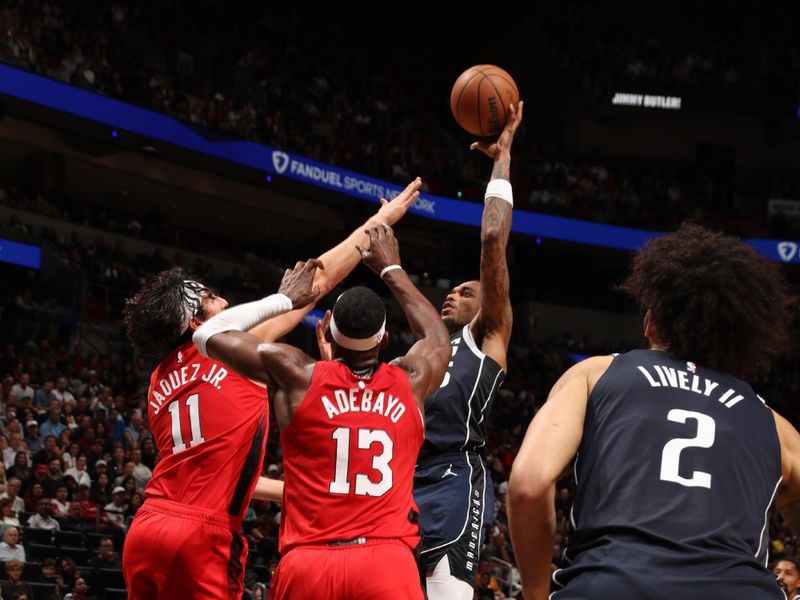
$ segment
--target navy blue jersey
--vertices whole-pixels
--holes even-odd
[[[781,480],[780,446],[773,415],[747,383],[721,372],[707,369],[657,350],[639,350],[616,356],[595,387],[588,401],[584,430],[575,465],[576,493],[572,516],[576,531],[566,555],[569,566],[555,574],[554,580],[565,588],[554,595],[557,600],[588,597],[626,599],[680,598],[686,600],[717,597],[729,600],[783,599],[773,576],[766,569],[768,546],[767,513]]]
[[[505,375],[500,365],[480,350],[471,335],[470,326],[466,326],[451,335],[452,360],[440,388],[425,401],[425,440],[419,455],[420,464],[430,457],[450,452],[475,451],[485,444],[486,418],[490,411],[497,390],[504,380]]]

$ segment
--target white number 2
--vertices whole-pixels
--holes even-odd
[[[680,453],[686,448],[696,447],[701,448],[709,448],[713,445],[715,438],[715,422],[713,418],[702,413],[678,409],[671,409],[666,417],[669,421],[680,423],[686,423],[688,418],[697,421],[697,435],[692,438],[678,438],[668,441],[663,448],[661,464],[660,479],[666,481],[673,482],[688,487],[702,487],[711,489],[711,474],[701,471],[693,471],[691,478],[686,478],[679,475]]]
[[[393,482],[393,474],[390,468],[389,464],[393,457],[393,442],[385,430],[358,429],[358,450],[369,450],[373,443],[377,443],[381,445],[382,452],[374,456],[372,460],[372,468],[381,474],[380,481],[372,482],[367,474],[358,473],[355,477],[355,495],[381,496],[391,489]],[[334,479],[330,484],[329,492],[339,494],[348,494],[350,490],[350,484],[348,480],[350,429],[345,427],[339,427],[331,434],[336,443],[336,461]]]
[[[199,402],[199,394],[192,394],[186,400],[186,404],[189,409],[189,416],[192,438],[190,442],[191,447],[195,446],[205,441],[200,429]],[[180,405],[180,400],[175,400],[168,405],[168,409],[171,416],[171,430],[173,441],[173,446],[172,450],[173,454],[185,450],[186,446],[183,440],[181,428]]]

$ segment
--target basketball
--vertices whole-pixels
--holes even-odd
[[[518,104],[520,95],[515,81],[505,70],[493,65],[476,65],[465,70],[457,79],[452,88],[450,102],[452,114],[460,126],[470,133],[479,136],[491,136],[500,132],[506,124],[509,104]]]

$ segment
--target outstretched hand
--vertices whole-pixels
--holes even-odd
[[[374,217],[370,218],[370,225],[375,224],[385,223],[389,225],[393,225],[403,217],[419,196],[419,192],[422,186],[422,182],[421,178],[417,177],[401,192],[390,201],[388,201],[384,198],[380,198],[381,207]]]
[[[285,273],[280,285],[278,292],[288,296],[291,300],[294,309],[301,308],[315,301],[320,293],[320,289],[319,285],[313,286],[314,275],[317,269],[324,269],[323,263],[317,259],[310,259],[306,262],[300,261],[295,265],[294,269],[286,269]]]
[[[509,117],[503,130],[496,141],[491,143],[483,142],[473,142],[470,146],[470,150],[479,150],[496,161],[501,152],[509,152],[512,145],[514,136],[523,116],[523,108],[524,102],[520,101],[517,106],[509,104]]]
[[[370,244],[369,251],[358,245],[355,246],[362,258],[363,263],[378,275],[387,266],[400,264],[399,243],[395,236],[391,227],[385,224],[369,227],[366,231],[369,237]]]

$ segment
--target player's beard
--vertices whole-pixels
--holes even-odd
[[[451,334],[458,330],[461,326],[461,325],[454,316],[449,315],[441,318],[443,322]]]

